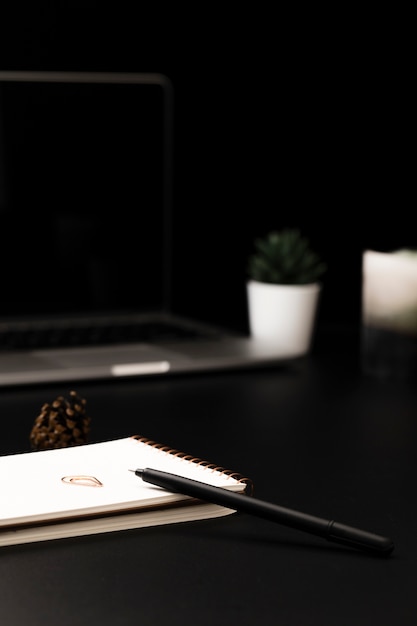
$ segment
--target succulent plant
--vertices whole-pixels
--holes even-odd
[[[251,279],[260,282],[278,284],[307,284],[316,282],[323,275],[327,268],[325,264],[317,254],[311,249],[309,240],[301,235],[300,230],[287,228],[280,231],[274,231],[262,238],[256,239],[254,243],[255,251],[249,258],[248,267],[248,274]]]

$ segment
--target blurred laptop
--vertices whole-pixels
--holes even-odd
[[[289,357],[251,339],[177,314],[171,310],[172,288],[173,86],[164,74],[24,72],[0,72],[0,214],[2,234],[0,250],[2,273],[0,297],[0,386],[20,385],[147,375],[166,375],[286,362]]]

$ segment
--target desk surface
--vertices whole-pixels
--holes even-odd
[[[0,549],[0,602],[2,623],[8,626],[38,626],[131,625],[152,626],[197,623],[201,626],[241,625],[322,626],[366,625],[413,626],[417,623],[417,548],[415,480],[417,476],[417,387],[407,382],[367,378],[360,373],[354,345],[346,343],[317,351],[291,367],[169,379],[146,379],[76,385],[75,389],[85,397],[92,421],[91,442],[138,433],[252,477],[257,497],[393,537],[396,547],[390,558],[382,559],[332,544],[311,535],[239,513],[221,519],[4,548]],[[54,386],[37,389],[3,389],[0,393],[0,454],[28,451],[29,432],[42,404],[71,389]]]

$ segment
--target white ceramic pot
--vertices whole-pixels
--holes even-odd
[[[299,355],[307,354],[311,346],[321,288],[320,283],[301,285],[280,285],[250,281],[247,284],[248,311],[251,337],[272,341],[280,345],[283,351],[290,354]]]

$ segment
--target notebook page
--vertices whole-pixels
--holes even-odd
[[[155,447],[132,437],[120,439],[68,448],[19,454],[0,457],[0,493],[2,504],[0,515],[0,528],[18,524],[24,524],[49,520],[61,520],[73,517],[117,511],[135,510],[139,507],[157,506],[189,500],[187,496],[169,492],[144,482],[129,470],[141,467],[150,467],[235,491],[244,491],[244,483],[228,474],[194,462],[187,457],[171,454],[166,449]],[[89,477],[85,480],[78,478],[71,483],[61,480],[75,477]]]

